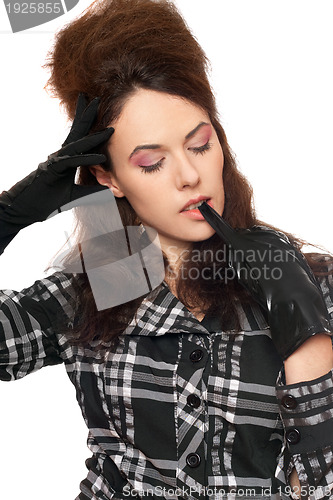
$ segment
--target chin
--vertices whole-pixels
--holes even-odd
[[[204,230],[196,232],[196,234],[191,233],[189,240],[189,241],[196,242],[208,240],[210,238],[215,234],[215,230],[211,228],[209,228]]]

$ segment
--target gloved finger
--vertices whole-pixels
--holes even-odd
[[[78,100],[77,101],[75,114],[72,126],[72,128],[76,128],[75,127],[80,120],[82,116],[84,111],[88,106],[89,102],[85,94],[81,92],[80,92],[78,96]]]
[[[87,100],[83,93],[79,94],[75,116],[72,124],[71,129],[65,141],[62,146],[64,146],[70,143],[78,140],[88,134],[97,116],[100,99],[97,97],[92,100],[88,105]]]
[[[236,248],[237,246],[238,237],[237,233],[217,212],[210,206],[206,202],[202,202],[204,203],[198,207],[201,213],[205,219],[222,239],[228,244]]]
[[[59,156],[73,156],[79,154],[85,153],[92,149],[109,140],[114,131],[112,127],[108,128],[90,135],[88,135],[78,140],[67,145],[63,148],[56,154]]]
[[[106,160],[105,155],[99,154],[88,154],[84,155],[69,156],[61,157],[57,157],[50,160],[42,170],[47,170],[51,172],[57,176],[68,175],[69,173],[69,169],[75,169],[79,167],[89,166],[103,164]]]
[[[261,269],[255,267],[253,268],[250,263],[245,262],[239,263],[234,263],[234,267],[239,282],[243,287],[249,291],[253,298],[263,306],[267,305],[267,302],[261,288],[264,276]]]

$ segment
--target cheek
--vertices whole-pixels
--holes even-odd
[[[140,193],[142,190],[142,182],[140,176],[140,169],[129,168],[127,165],[123,165],[119,164],[114,164],[112,180],[115,186],[117,186],[128,200],[131,204],[131,200],[136,198],[140,198]]]
[[[128,201],[132,207],[139,217],[145,218],[149,214],[153,214],[158,207],[158,198],[157,194],[153,189],[148,187],[145,182],[141,182],[138,178],[137,182],[131,183],[123,186],[123,192]]]
[[[221,148],[217,149],[214,155],[213,161],[214,165],[214,174],[218,177],[222,178],[223,169],[224,165],[224,156]]]
[[[150,225],[154,226],[158,221],[167,220],[170,216],[171,205],[170,204],[170,191],[165,189],[165,185],[155,181],[154,184],[148,186],[146,185],[136,186],[136,190],[132,193],[128,193],[128,200],[139,217],[143,221]]]

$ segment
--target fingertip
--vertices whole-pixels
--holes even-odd
[[[110,137],[114,132],[116,130],[112,127],[108,127],[106,130]]]
[[[98,142],[102,142],[106,141],[113,135],[114,131],[115,130],[111,127],[104,129],[93,134],[90,136],[94,136]]]
[[[87,104],[87,100],[85,94],[82,92],[81,91],[78,95],[77,104],[82,106]]]
[[[81,157],[81,165],[83,166],[87,166],[98,165],[107,161],[106,156],[102,154],[93,154],[89,155],[85,155]]]
[[[97,154],[96,158],[98,161],[99,162],[95,164],[105,163],[107,160],[106,156],[102,154],[98,155]]]
[[[87,108],[92,109],[90,108],[97,109],[98,107],[100,102],[100,98],[98,97],[94,97],[89,103],[87,107]]]
[[[89,121],[90,122],[89,129],[92,124],[92,122],[96,119],[100,102],[100,98],[98,97],[94,97],[89,103],[86,99],[86,104],[83,115],[85,120]]]
[[[96,96],[92,98],[91,99],[88,104],[90,105],[100,101],[100,97]]]

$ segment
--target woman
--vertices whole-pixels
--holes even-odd
[[[4,315],[1,358],[1,379],[18,378],[44,365],[65,362],[89,431],[89,445],[93,455],[87,462],[88,476],[81,484],[80,498],[120,498],[149,496],[167,498],[222,498],[227,495],[252,498],[291,495],[291,484],[297,493],[315,498],[331,497],[332,416],[332,355],[328,309],[333,306],[327,258],[307,258],[318,276],[325,301],[299,250],[299,242],[267,228],[251,228],[259,223],[251,206],[251,189],[237,170],[223,130],[218,120],[214,100],[206,75],[206,57],[171,4],[163,2],[120,0],[98,4],[60,33],[50,60],[51,85],[74,120],[72,129],[62,148],[28,177],[0,196],[2,251],[20,229],[38,220],[43,220],[69,203],[79,204],[78,215],[81,226],[77,249],[65,260],[64,269],[18,294],[3,293],[2,310]],[[120,304],[98,307],[90,270],[104,270],[114,256],[113,235],[108,222],[115,214],[114,196],[124,227],[141,226],[138,243],[154,240],[150,227],[156,231],[165,262],[165,280],[145,294]],[[110,200],[97,206],[85,203],[90,194],[94,200],[106,197]],[[80,167],[79,186],[73,186],[76,167]],[[119,285],[111,281],[109,290],[110,296]],[[244,229],[235,232],[228,227]]]

